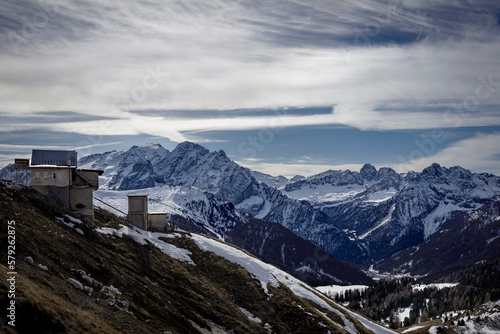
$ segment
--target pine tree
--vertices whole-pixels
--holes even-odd
[[[421,322],[425,322],[429,321],[429,314],[427,310],[428,309],[424,309],[422,312],[421,317]]]

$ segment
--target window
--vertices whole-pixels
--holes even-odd
[[[56,179],[56,172],[53,172],[52,174],[52,178],[55,179]]]
[[[39,179],[40,177],[40,173],[39,172],[35,172],[35,179]]]
[[[44,172],[44,179],[48,179],[49,177],[49,173],[48,172]]]

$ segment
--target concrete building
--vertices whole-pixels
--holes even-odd
[[[93,202],[93,191],[98,189],[98,176],[104,174],[102,170],[77,169],[77,155],[76,151],[33,150],[31,162],[31,187],[41,193],[56,200],[70,210],[85,216],[94,217]]]
[[[164,230],[166,229],[167,219],[167,213],[165,212],[152,212],[148,213],[148,224],[150,229],[153,230]]]
[[[128,222],[132,225],[144,230],[165,230],[167,227],[167,212],[148,212],[148,194],[134,194],[132,195],[128,195]]]
[[[148,229],[148,194],[137,194],[135,195],[128,195],[128,222],[132,225],[144,230]]]

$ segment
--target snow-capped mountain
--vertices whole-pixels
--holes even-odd
[[[15,164],[10,164],[0,170],[0,180],[11,182],[18,184],[27,185],[27,186],[31,184],[31,174],[30,169],[16,169]]]
[[[233,204],[222,200],[210,193],[204,192],[197,188],[186,186],[167,186],[169,185],[135,190],[125,190],[121,191],[109,190],[98,190],[94,192],[94,197],[110,205],[103,208],[120,215],[120,212],[128,212],[128,200],[127,195],[148,193],[148,207],[150,212],[166,212],[171,215],[170,219],[175,221],[175,216],[180,216],[190,220],[192,227],[201,232],[222,239],[223,234],[229,229],[234,228],[241,220],[248,220],[250,216],[240,212],[235,209]],[[103,203],[98,201],[96,206],[103,206]]]
[[[100,154],[93,154],[82,158],[77,162],[80,168],[102,169],[104,172],[100,179],[100,188],[122,190],[152,187],[156,185],[154,167],[170,152],[158,144],[148,144],[142,147],[134,146],[128,150],[107,152]]]
[[[336,171],[330,170],[307,178],[303,178],[296,181],[291,180],[288,184],[284,186],[283,191],[286,195],[292,198],[308,201],[316,207],[327,207],[331,204],[335,204],[361,199],[367,202],[382,202],[395,194],[401,185],[402,176],[390,168],[381,168],[378,172],[375,167],[369,164],[365,164],[360,172],[342,171]]]
[[[420,173],[414,172],[399,174],[390,168],[376,168],[368,163],[359,171],[327,171],[307,178],[297,177],[290,180],[253,172],[229,159],[223,151],[211,152],[197,144],[187,142],[179,144],[171,153],[156,143],[123,151],[98,154],[82,158],[79,162],[80,168],[96,168],[105,170],[103,188],[121,190],[142,188],[163,185],[178,185],[194,187],[214,195],[223,201],[230,202],[239,210],[259,219],[279,223],[297,235],[313,242],[332,255],[342,258],[366,263],[386,258],[401,250],[417,245],[429,239],[455,211],[469,212],[500,197],[500,178],[490,174],[476,174],[460,167],[447,168],[434,164]]]
[[[234,204],[237,209],[263,220],[279,223],[303,238],[314,242],[332,254],[340,248],[349,245],[348,250],[342,250],[342,256],[359,258],[364,254],[364,250],[351,241],[342,230],[333,225],[329,225],[330,217],[313,207],[309,202],[296,200],[285,195],[279,190],[257,180],[251,170],[243,167],[228,158],[223,151],[211,152],[199,145],[189,142],[180,143],[171,153],[156,144],[150,144],[143,147],[133,147],[129,150],[110,152],[88,156],[79,160],[79,168],[104,169],[104,174],[101,189],[120,190],[139,189],[156,185],[177,185],[194,187],[210,193],[223,200]],[[327,226],[327,230],[317,233],[316,226]],[[326,242],[320,234],[327,233]],[[153,162],[150,157],[155,157]]]
[[[301,176],[296,176],[290,180],[285,177],[281,175],[277,176],[278,177],[273,176],[263,173],[255,171],[252,171],[252,175],[256,180],[269,186],[272,187],[280,189],[290,182],[290,181],[299,179],[300,177]]]

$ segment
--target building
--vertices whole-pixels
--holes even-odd
[[[165,230],[167,226],[167,212],[148,212],[148,194],[134,194],[132,195],[128,195],[128,222],[132,225],[137,227],[143,230]]]
[[[149,229],[154,230],[165,230],[167,225],[167,213],[165,212],[149,212],[148,215],[148,223]]]
[[[85,216],[94,217],[93,202],[93,191],[98,189],[98,177],[103,174],[102,170],[77,169],[77,151],[33,150],[31,162],[31,187],[41,193],[56,200],[70,210]]]
[[[144,230],[148,229],[148,194],[137,194],[135,195],[128,195],[128,222],[132,225]]]

